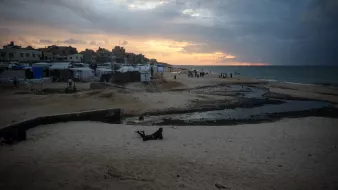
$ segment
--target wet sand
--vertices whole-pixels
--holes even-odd
[[[28,140],[13,146],[5,146],[0,149],[0,189],[32,189],[36,190],[55,189],[202,189],[217,189],[214,184],[220,184],[230,189],[338,189],[338,140],[338,119],[332,119],[311,117],[296,119],[286,119],[273,123],[256,124],[231,126],[172,126],[164,127],[164,140],[144,142],[135,134],[135,130],[144,130],[150,133],[158,128],[153,126],[137,126],[115,125],[91,122],[85,122],[63,123],[38,127],[28,131]]]

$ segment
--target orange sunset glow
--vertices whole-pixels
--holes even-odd
[[[89,48],[95,50],[101,47],[101,48],[112,49],[114,46],[119,45],[124,46],[128,52],[139,53],[143,54],[147,57],[154,58],[162,62],[166,62],[173,65],[211,65],[252,66],[250,65],[262,66],[268,64],[262,63],[239,62],[235,61],[236,55],[227,54],[222,52],[211,52],[205,53],[201,52],[197,53],[189,53],[184,51],[184,48],[194,43],[188,42],[180,42],[169,39],[153,39],[150,37],[145,38],[137,36],[110,35],[108,34],[88,34],[84,35],[78,34],[73,34],[65,32],[59,32],[63,35],[59,35],[56,31],[51,31],[48,35],[40,33],[39,36],[32,35],[20,36],[21,37],[14,36],[10,36],[4,41],[3,45],[13,40],[19,45],[24,46],[32,45],[35,48],[41,48],[50,45],[70,45],[77,48],[79,52]],[[63,43],[63,39],[75,39],[79,42],[74,42],[74,44],[69,44]],[[40,39],[47,39],[53,43],[48,44]],[[226,63],[222,63],[222,60],[226,60]],[[33,29],[31,32],[36,33]],[[53,38],[50,37],[52,33]]]
[[[3,26],[0,30],[0,46],[7,45],[11,40],[22,47],[31,46],[36,49],[52,45],[76,47],[79,52],[88,49],[96,50],[100,47],[110,50],[118,45],[124,47],[127,52],[142,54],[149,58],[175,65],[239,65],[243,66],[260,65],[270,65],[261,61],[249,61],[253,60],[261,60],[258,54],[251,59],[249,54],[231,50],[235,47],[234,43],[225,42],[220,45],[214,43],[218,41],[208,39],[213,36],[208,34],[215,25],[215,14],[209,9],[194,9],[190,7],[182,7],[174,1],[138,1],[130,0],[106,1],[102,0],[94,1],[90,0],[60,1],[45,1],[41,4],[39,0],[33,0],[31,4],[18,0],[19,4],[26,8],[18,15],[12,15],[11,8],[15,8],[16,4],[11,2],[1,3],[5,5],[0,8],[6,17],[1,21]],[[172,18],[162,18],[161,11],[165,11],[174,10],[176,16]],[[35,10],[36,6],[41,6],[38,14]],[[197,30],[190,29],[190,27],[198,27]]]

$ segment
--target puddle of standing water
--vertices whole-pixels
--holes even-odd
[[[283,113],[288,112],[303,111],[322,108],[330,106],[330,104],[325,102],[313,101],[289,100],[282,104],[272,105],[264,105],[259,107],[249,108],[240,108],[220,110],[213,111],[199,112],[175,115],[166,115],[165,118],[169,118],[174,119],[186,121],[197,121],[201,120],[206,121],[210,120],[211,121],[218,120],[231,119],[238,120],[245,119],[249,119],[254,116],[266,115],[276,113]]]
[[[285,102],[281,104],[268,104],[262,105],[258,107],[248,108],[240,108],[219,110],[199,112],[194,112],[182,114],[170,114],[166,115],[154,116],[147,117],[145,123],[156,123],[166,119],[179,120],[187,122],[200,121],[206,121],[229,120],[243,120],[255,118],[264,118],[266,115],[278,113],[283,113],[304,111],[328,107],[332,104],[325,102],[318,101],[298,100],[282,100]],[[266,99],[262,96],[269,90],[258,88],[239,85],[230,85],[228,86],[224,86],[212,87],[204,89],[199,89],[195,91],[195,93],[222,92],[233,92],[240,93],[241,97],[245,98]],[[136,118],[130,118],[126,120],[136,120]]]

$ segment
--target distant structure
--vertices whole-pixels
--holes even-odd
[[[80,52],[83,56],[83,62],[88,64],[92,64],[97,62],[97,56],[95,51],[93,50],[87,49],[84,51]]]
[[[48,61],[68,61],[68,60],[67,56],[75,54],[79,53],[78,52],[76,48],[69,46],[59,46],[54,45],[43,48],[39,48],[38,50],[42,51],[42,56],[41,60]]]
[[[112,54],[113,53],[108,50],[104,48],[99,47],[99,48],[96,52],[97,58],[96,56],[96,61],[99,63],[104,63],[111,62],[113,57]]]
[[[0,49],[0,62],[19,62],[24,63],[47,62],[72,62],[76,63],[99,64],[124,64],[136,66],[142,64],[150,64],[155,65],[159,63],[156,59],[149,59],[142,54],[128,53],[123,46],[116,46],[110,50],[103,48],[99,47],[96,51],[89,49],[78,53],[77,49],[71,46],[61,46],[53,45],[42,48],[35,49],[31,46],[27,46],[26,48],[16,45],[15,45],[13,41],[7,45],[3,46],[3,49]]]
[[[68,54],[67,59],[68,62],[81,63],[83,62],[83,55],[78,53],[76,54],[69,55]]]
[[[3,45],[3,49],[0,49],[0,60],[3,61],[16,61],[20,62],[25,61],[39,61],[42,55],[42,52],[38,50],[33,49],[30,45],[26,48],[22,48],[21,46],[15,45],[13,41],[9,44],[4,46]]]

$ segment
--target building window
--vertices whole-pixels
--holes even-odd
[[[3,57],[7,56],[6,55],[6,52],[2,52],[1,55]]]
[[[78,59],[78,56],[76,56],[76,59]]]
[[[72,57],[69,58],[72,59]]]
[[[32,57],[35,58],[35,54],[32,54]]]
[[[24,53],[20,53],[20,56],[23,57],[24,57]]]
[[[12,58],[14,57],[14,54],[13,53],[9,53],[9,57]]]
[[[31,55],[28,53],[26,53],[26,57],[29,57]]]

